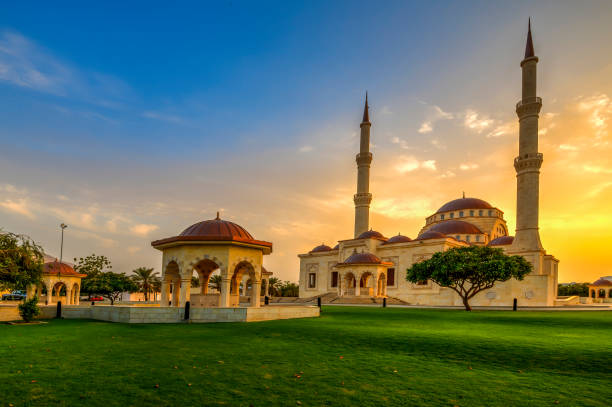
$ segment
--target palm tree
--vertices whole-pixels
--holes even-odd
[[[139,285],[140,290],[144,293],[145,301],[149,301],[149,294],[153,288],[154,280],[159,278],[157,274],[153,268],[140,267],[134,270],[133,269],[134,276],[132,276],[133,280]]]
[[[268,281],[269,287],[269,292],[270,296],[280,296],[279,288],[281,284],[281,280],[279,278],[275,277],[270,277]]]
[[[209,282],[208,284],[210,289],[215,289],[220,292],[221,290],[222,279],[221,275],[217,274],[210,277]]]

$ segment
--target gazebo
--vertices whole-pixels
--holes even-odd
[[[61,301],[64,305],[78,305],[81,285],[81,279],[87,275],[76,272],[69,264],[61,263],[56,260],[44,263],[43,268],[41,282],[37,285],[32,285],[28,287],[26,296],[29,299],[36,295],[40,301],[50,305]],[[42,294],[46,289],[46,295]]]
[[[608,277],[602,277],[589,285],[589,295],[593,300],[601,302],[612,302],[612,276]]]
[[[272,253],[272,243],[255,239],[246,229],[235,223],[220,219],[219,212],[215,219],[203,221],[192,225],[176,236],[154,241],[150,244],[156,249],[162,251],[162,279],[161,306],[184,307],[188,300],[193,306],[208,307],[212,306],[225,307],[236,307],[240,305],[240,286],[243,280],[250,280],[251,286],[250,307],[259,307],[262,278],[267,288],[270,274],[263,267],[263,256]],[[208,283],[214,271],[218,271],[222,278],[220,295],[208,294]],[[194,271],[198,274],[201,290],[198,300],[191,298],[191,278]]]
[[[333,269],[339,272],[338,291],[338,296],[358,296],[363,295],[369,297],[387,297],[386,287],[387,268],[394,266],[392,263],[382,261],[378,257],[371,253],[364,252],[358,253],[355,249],[352,254],[343,262],[336,264]]]

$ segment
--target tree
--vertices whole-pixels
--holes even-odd
[[[192,276],[191,279],[191,287],[192,287],[196,288],[200,286],[200,282],[199,277],[195,276]]]
[[[43,249],[28,237],[24,235],[20,235],[9,232],[3,232],[0,228],[0,291],[5,289],[12,290],[20,289],[24,290],[28,285],[38,283],[42,275],[43,255]]]
[[[275,277],[270,277],[268,281],[269,287],[269,292],[271,296],[280,296],[280,293],[279,288],[281,284],[281,280],[279,278]]]
[[[99,256],[95,254],[92,254],[84,258],[82,257],[77,260],[77,258],[74,258],[75,265],[74,270],[79,273],[87,274],[88,276],[97,274],[106,271],[110,271],[112,267],[111,263],[107,257],[103,255]]]
[[[38,306],[38,298],[39,297],[35,296],[28,300],[24,300],[23,303],[18,305],[19,314],[25,322],[29,322],[33,319],[40,314],[40,309]]]
[[[506,256],[501,249],[484,246],[471,246],[467,247],[455,248],[442,252],[437,252],[429,259],[412,265],[407,271],[406,280],[415,283],[421,281],[431,280],[441,286],[450,288],[457,292],[463,301],[466,311],[472,311],[468,301],[481,291],[492,288],[496,282],[502,282],[514,278],[521,281],[532,269],[532,265],[521,256]]]
[[[149,295],[153,288],[153,282],[157,275],[153,268],[140,267],[132,271],[135,274],[131,277],[138,286],[139,286],[140,290],[144,293],[145,301],[149,301]]]
[[[583,297],[589,297],[589,283],[572,283],[568,284],[558,284],[558,296],[573,296],[575,295]]]
[[[214,289],[220,292],[221,290],[222,279],[221,275],[217,274],[216,275],[212,275],[209,280],[209,288]]]
[[[279,284],[279,288],[280,296],[285,297],[298,297],[299,295],[299,286],[295,283],[288,281],[284,281],[284,282]]]
[[[102,272],[86,278],[89,279],[89,288],[92,292],[100,295],[110,300],[112,306],[123,292],[135,292],[140,289],[133,279],[128,276],[124,273]]]

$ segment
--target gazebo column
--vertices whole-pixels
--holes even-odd
[[[180,280],[173,280],[172,283],[172,293],[171,306],[178,307],[179,305]]]
[[[180,282],[180,291],[179,306],[185,306],[186,302],[190,300],[190,296],[191,280],[190,278],[188,279],[181,279]]]
[[[360,296],[360,292],[361,278],[363,276],[359,275],[359,278],[355,277],[355,284],[354,295],[356,296]]]
[[[50,281],[47,285],[47,303],[49,304],[53,304],[53,285]]]
[[[80,285],[77,285],[75,289],[75,305],[80,305]]]
[[[160,305],[163,306],[168,306],[169,296],[169,286],[168,281],[164,279],[161,283],[161,296]]]
[[[269,297],[269,279],[267,278],[263,280],[264,284],[264,295],[267,297]]]
[[[371,292],[371,296],[376,297],[378,296],[378,284],[379,276],[378,274],[374,274],[371,276],[371,280],[372,280],[370,285],[372,290]]]
[[[251,295],[251,306],[254,307],[260,307],[261,299],[260,295],[261,285],[261,280],[252,280],[251,283],[252,294]]]
[[[220,305],[218,306],[223,307],[230,307],[230,289],[231,279],[226,277],[223,277],[221,283]]]
[[[343,281],[342,274],[340,273],[338,273],[337,289],[337,293],[341,298],[342,294],[342,287]]]

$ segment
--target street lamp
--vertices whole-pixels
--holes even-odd
[[[64,229],[65,229],[69,226],[64,223],[62,223],[60,224],[61,232],[61,238],[60,257],[60,271],[63,258],[63,247],[64,233]]]

